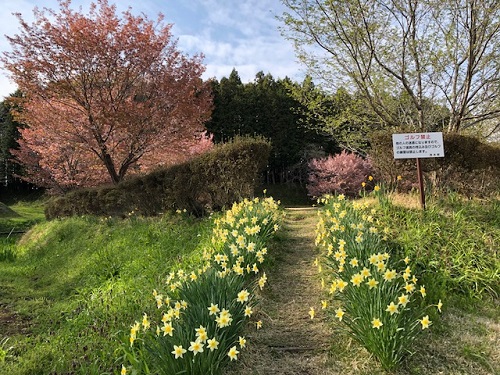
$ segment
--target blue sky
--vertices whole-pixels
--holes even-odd
[[[134,14],[145,13],[151,19],[156,19],[159,12],[165,14],[165,22],[174,24],[172,33],[178,40],[178,46],[181,51],[190,55],[201,52],[205,55],[206,71],[203,78],[214,77],[218,79],[229,75],[234,66],[244,82],[253,80],[257,72],[271,73],[275,78],[283,78],[287,76],[295,80],[301,81],[303,77],[302,67],[297,63],[292,44],[281,36],[278,30],[279,23],[274,16],[286,10],[279,0],[108,0],[117,5],[119,12],[130,6]],[[2,21],[0,25],[0,51],[7,51],[10,47],[4,35],[13,35],[17,33],[19,24],[11,12],[21,12],[24,19],[29,21],[33,19],[32,10],[35,6],[58,9],[57,0],[2,0]],[[16,87],[1,70],[0,75],[0,99],[14,91]],[[72,7],[77,9],[80,5],[86,14],[91,0],[72,0]]]

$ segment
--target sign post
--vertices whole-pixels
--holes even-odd
[[[444,148],[442,132],[432,132],[430,133],[414,133],[392,134],[394,158],[397,159],[404,159],[415,158],[416,160],[418,181],[420,193],[421,208],[425,211],[425,198],[423,177],[420,160],[422,158],[444,157]]]

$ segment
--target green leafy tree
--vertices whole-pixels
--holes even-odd
[[[347,90],[341,87],[332,95],[314,84],[311,77],[307,76],[301,84],[294,83],[288,86],[289,91],[295,99],[300,105],[295,108],[302,116],[302,120],[306,126],[319,132],[323,132],[336,140],[342,148],[360,154],[364,154],[367,147],[368,147],[367,134],[369,130],[380,126],[380,121],[374,116],[367,112],[360,97],[359,96],[350,94]]]
[[[16,179],[16,176],[21,174],[21,169],[19,165],[13,161],[13,155],[11,154],[11,150],[18,148],[19,129],[23,126],[13,119],[12,110],[17,106],[7,99],[6,99],[0,103],[0,173],[1,185],[5,188],[14,183]],[[9,97],[19,98],[23,96],[20,91],[17,91]]]
[[[289,10],[281,16],[283,34],[294,42],[299,57],[314,75],[323,81],[327,88],[345,87],[350,91],[359,94],[367,108],[385,125],[401,126],[401,112],[394,110],[394,95],[404,94],[407,106],[404,111],[412,114],[412,127],[416,130],[426,130],[435,125],[434,114],[429,111],[437,108],[426,104],[431,103],[446,108],[449,113],[445,127],[448,131],[458,131],[500,118],[500,110],[497,99],[499,90],[500,70],[498,65],[500,45],[500,3],[495,0],[348,0],[341,1],[322,0],[282,0]]]
[[[304,126],[303,114],[295,110],[302,105],[290,95],[289,88],[293,84],[289,78],[275,80],[272,75],[261,72],[257,73],[253,82],[243,84],[236,70],[233,69],[229,77],[213,82],[214,102],[214,108],[211,120],[207,124],[207,128],[214,136],[215,142],[224,142],[238,135],[258,135],[263,136],[271,141],[273,147],[269,162],[268,172],[270,181],[287,181],[295,178],[302,179],[301,172],[296,170],[298,164],[306,165],[309,158],[307,149],[331,149],[334,143],[329,134],[323,132],[319,133],[313,128]]]

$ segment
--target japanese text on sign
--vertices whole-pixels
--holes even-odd
[[[396,134],[392,134],[394,157],[396,159],[419,158],[444,157],[444,150],[442,132],[432,132],[430,133],[418,133]]]

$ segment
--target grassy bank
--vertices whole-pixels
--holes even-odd
[[[180,214],[161,218],[149,219],[131,217],[125,220],[88,218],[73,218],[42,223],[35,226],[12,248],[14,259],[0,261],[0,373],[23,374],[73,373],[77,374],[112,373],[117,366],[115,353],[120,335],[127,335],[128,324],[143,314],[144,299],[150,298],[152,290],[162,283],[162,277],[172,270],[200,261],[204,247],[211,234],[212,226],[210,220],[196,220]]]

